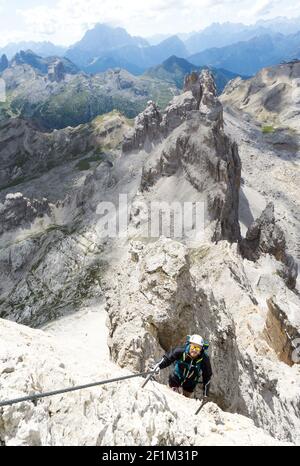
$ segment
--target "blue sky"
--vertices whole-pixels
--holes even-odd
[[[149,36],[160,33],[173,34],[171,33],[197,31],[212,23],[230,21],[234,22],[253,23],[259,19],[267,19],[279,16],[295,17],[300,15],[300,4],[298,0],[246,0],[22,0],[0,0],[0,47],[11,41],[32,40],[38,41],[47,40],[57,44],[69,45],[79,40],[87,29],[91,28],[98,22],[104,22],[124,27],[133,35]]]

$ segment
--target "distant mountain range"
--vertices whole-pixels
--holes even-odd
[[[271,35],[279,33],[286,35],[293,34],[300,31],[300,17],[292,18],[278,17],[270,20],[260,20],[251,25],[230,22],[220,23],[215,22],[202,30],[186,33],[178,33],[177,35],[184,43],[190,55],[198,53],[206,49],[217,47],[222,47],[242,41],[246,41],[259,36],[266,35]],[[157,34],[146,38],[150,45],[156,45],[170,36],[164,34]]]
[[[43,58],[29,50],[19,52],[9,61],[0,60],[0,66],[5,67],[0,75],[6,82],[7,99],[0,107],[0,120],[17,116],[28,118],[36,122],[40,128],[48,130],[74,126],[91,121],[96,116],[109,112],[114,109],[118,110],[128,117],[133,118],[143,110],[148,100],[154,100],[163,109],[173,96],[179,93],[183,86],[184,76],[192,71],[199,71],[204,67],[199,67],[181,58],[172,55],[160,65],[149,69],[142,76],[134,76],[127,71],[119,68],[95,74],[89,74],[82,71],[67,58],[63,57],[53,57]],[[228,82],[239,75],[223,70],[212,69],[220,93]]]
[[[8,65],[8,66],[13,67],[16,65],[29,65],[44,74],[48,74],[50,66],[54,66],[57,61],[59,61],[63,67],[65,73],[71,74],[75,74],[80,71],[78,67],[65,57],[48,57],[44,58],[38,55],[31,50],[21,51],[14,56]]]
[[[288,35],[300,31],[300,17],[291,19],[281,17],[270,20],[259,21],[252,25],[245,25],[241,23],[236,23],[226,22],[221,24],[219,23],[213,23],[203,30],[190,35],[190,37],[184,42],[188,50],[190,55],[192,55],[213,47],[221,48],[238,42],[251,40],[253,38],[267,35],[272,36],[279,33]]]
[[[255,74],[260,68],[295,58],[299,58],[299,44],[300,17],[291,19],[279,17],[271,20],[259,21],[252,25],[246,25],[239,23],[214,23],[201,31],[168,36],[164,34],[157,34],[147,39],[130,35],[124,28],[100,24],[85,33],[82,39],[68,48],[57,46],[49,42],[24,42],[16,44],[9,44],[0,50],[0,59],[4,53],[9,60],[20,50],[31,50],[36,54],[44,58],[51,56],[65,57],[83,71],[94,74],[112,68],[123,68],[135,75],[141,75],[148,69],[159,65],[172,56],[184,58],[195,65],[226,69],[234,73],[249,75]]]
[[[98,115],[105,114],[115,109],[132,119],[145,108],[148,100],[155,100],[162,109],[178,91],[175,85],[149,76],[134,76],[125,70],[115,69],[92,75],[83,72],[67,58],[53,57],[43,58],[38,56],[31,51],[22,52],[15,55],[7,65],[0,75],[5,80],[7,100],[0,104],[0,120],[18,116],[22,118],[30,119],[43,130],[57,129],[89,122]]]
[[[0,48],[0,56],[5,54],[9,60],[17,53],[23,50],[31,50],[38,55],[42,57],[57,56],[63,56],[67,50],[67,47],[59,46],[47,41],[42,42],[26,41],[15,43],[10,43],[4,47]]]
[[[130,36],[123,28],[111,28],[105,25],[98,24],[94,29],[87,31],[82,40],[67,50],[65,56],[86,72],[96,73],[105,70],[105,64],[114,65],[124,68],[133,73],[140,74],[150,67],[160,63],[172,55],[175,55],[183,58],[188,56],[188,51],[183,43],[176,35],[168,38],[157,45],[151,46],[143,39]]]
[[[199,66],[208,65],[217,68],[224,68],[233,72],[248,75],[252,75],[259,71],[261,68],[277,64],[283,61],[287,61],[300,57],[300,32],[289,35],[278,34],[274,35],[265,35],[254,38],[248,41],[239,42],[235,44],[220,48],[212,48],[189,57],[189,60]]]

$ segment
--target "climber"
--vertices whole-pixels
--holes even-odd
[[[202,372],[203,384],[203,393],[204,397],[208,397],[209,393],[210,380],[212,375],[211,365],[207,351],[208,346],[200,335],[193,335],[187,337],[186,345],[176,347],[164,355],[161,361],[154,366],[153,370],[155,374],[159,374],[160,370],[169,366],[173,363],[175,363],[174,371],[169,378],[169,385],[174,391],[179,392],[182,386],[184,396],[191,397],[199,381],[201,372]]]

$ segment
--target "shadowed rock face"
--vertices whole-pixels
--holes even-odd
[[[129,127],[125,118],[117,113],[112,113],[101,119],[95,119],[91,123],[73,128],[69,127],[49,133],[42,132],[29,121],[19,118],[12,118],[6,121],[0,122],[0,189],[16,185],[48,171],[52,168],[97,150],[109,140],[115,138],[116,145],[122,141],[124,133],[128,131]]]
[[[262,253],[273,255],[276,259],[284,264],[284,268],[281,273],[286,283],[289,288],[295,288],[298,271],[298,267],[293,258],[286,251],[286,242],[284,232],[275,222],[274,207],[273,203],[269,203],[263,211],[259,218],[252,223],[247,231],[246,236],[240,243],[240,249],[243,256],[249,260],[257,261]]]
[[[0,62],[0,72],[4,71],[9,65],[9,63],[6,55],[4,53],[1,57]]]
[[[204,195],[207,201],[207,215],[210,221],[216,220],[217,224],[213,237],[215,241],[226,238],[230,241],[237,241],[240,237],[240,232],[238,220],[238,193],[240,185],[241,167],[237,146],[225,135],[223,127],[223,113],[222,106],[217,98],[215,84],[211,73],[207,70],[203,70],[200,75],[193,73],[185,78],[185,92],[171,101],[162,115],[151,101],[143,113],[137,117],[134,130],[125,138],[123,145],[123,152],[127,152],[145,149],[149,154],[149,158],[143,169],[141,184],[141,190],[144,192],[152,188],[164,177],[177,176],[181,173],[195,189]]]
[[[54,64],[49,65],[48,70],[48,76],[49,80],[53,82],[54,81],[59,82],[63,80],[65,76],[66,72],[63,62],[59,60],[58,60],[53,63]]]
[[[162,120],[162,116],[156,104],[152,101],[148,101],[146,109],[140,114],[136,118],[135,123],[135,127],[134,132],[130,133],[124,140],[123,145],[123,151],[128,152],[134,149],[141,149],[145,146],[150,149],[152,143],[160,139],[161,135],[160,126]]]
[[[297,308],[297,304],[291,301],[287,302],[284,296],[277,295],[267,299],[268,311],[264,332],[267,342],[274,350],[278,356],[279,360],[280,360],[291,366],[298,361],[299,363],[299,354],[296,358],[295,346],[294,342],[300,341],[299,324],[299,318],[294,312]]]
[[[8,194],[3,204],[0,203],[0,236],[3,232],[30,225],[37,217],[42,217],[47,214],[50,215],[51,211],[50,206],[46,198],[41,201],[35,199],[29,200],[20,193],[13,194]]]

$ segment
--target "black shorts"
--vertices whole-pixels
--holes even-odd
[[[194,380],[187,379],[182,385],[179,379],[176,374],[171,374],[169,378],[169,386],[172,387],[181,387],[186,391],[192,393],[194,390],[197,384],[198,383]]]

